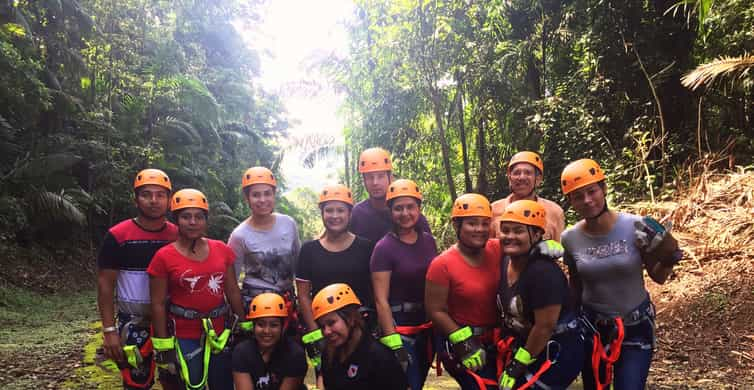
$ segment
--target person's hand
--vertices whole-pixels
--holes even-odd
[[[106,357],[112,360],[117,363],[124,363],[124,356],[119,333],[116,331],[112,331],[110,332],[105,332],[103,335],[103,349]]]
[[[563,256],[564,252],[563,246],[558,242],[554,240],[542,240],[532,247],[531,254],[534,255],[541,255],[553,259],[557,259]]]
[[[405,374],[411,361],[410,356],[404,347],[403,342],[401,337],[399,333],[394,333],[383,337],[382,336],[379,340],[382,344],[391,349]]]
[[[649,255],[648,258],[659,262],[665,266],[671,267],[678,263],[683,257],[683,252],[678,248],[678,243],[670,232],[671,226],[666,227],[651,217],[647,216],[634,223],[635,229],[636,245],[643,253],[643,255]]]
[[[500,379],[499,384],[500,390],[512,390],[516,384],[517,380],[525,375],[527,370],[526,367],[535,361],[536,359],[532,358],[529,352],[522,347],[517,349],[516,353],[513,358],[504,371]]]
[[[325,345],[325,341],[321,329],[316,329],[303,335],[302,340],[306,351],[308,363],[317,370],[321,365],[321,358]]]
[[[172,374],[177,374],[177,364],[178,362],[175,347],[175,337],[170,337],[164,338],[152,337],[153,346],[155,353],[154,357],[156,366],[162,370],[168,371]]]
[[[486,359],[486,353],[477,339],[473,337],[473,333],[470,327],[466,326],[459,329],[449,334],[448,338],[452,345],[454,356],[468,369],[474,371],[478,371],[485,365]]]

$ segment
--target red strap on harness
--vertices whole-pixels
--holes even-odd
[[[481,377],[471,370],[467,369],[466,370],[467,374],[469,374],[476,382],[480,390],[483,390],[487,388],[487,386],[492,386],[497,389],[498,388],[498,384],[496,380]]]
[[[497,377],[501,376],[505,367],[509,364],[512,357],[512,345],[514,341],[514,337],[510,336],[506,338],[501,338],[498,333],[497,338],[496,347],[497,351],[496,368]]]
[[[144,383],[138,383],[131,377],[130,366],[126,366],[120,370],[123,380],[127,386],[138,388],[148,388],[151,384],[153,380],[156,366],[156,363],[153,358],[150,363],[148,378]],[[139,350],[140,355],[145,359],[153,353],[153,345],[151,336]]]
[[[419,325],[413,326],[395,326],[395,331],[400,334],[406,336],[413,336],[426,330],[431,329],[433,325],[431,321]],[[435,354],[434,347],[431,342],[427,342],[427,355],[428,361],[432,361]],[[435,364],[436,372],[437,376],[442,376],[442,370],[438,354]]]
[[[540,368],[525,384],[518,388],[518,390],[523,390],[527,389],[535,384],[538,380],[552,365],[552,360],[546,360],[540,367]]]
[[[621,351],[621,347],[625,334],[622,318],[618,317],[614,319],[618,332],[617,336],[610,344],[610,355],[606,354],[604,346],[601,342],[598,333],[593,336],[592,367],[596,388],[598,390],[602,390],[607,387],[612,383],[613,373],[613,366],[620,356]],[[600,380],[599,370],[601,361],[605,363],[605,382]]]

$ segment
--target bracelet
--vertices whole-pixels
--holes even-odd
[[[117,332],[117,328],[114,326],[110,326],[108,327],[104,327],[102,331],[104,335],[104,333],[108,333]]]

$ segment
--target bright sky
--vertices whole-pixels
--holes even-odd
[[[289,131],[289,144],[298,138],[314,135],[318,137],[333,137],[338,144],[342,144],[343,123],[336,114],[341,97],[335,94],[328,85],[326,78],[310,66],[319,59],[336,52],[340,57],[347,55],[348,40],[343,21],[351,17],[354,7],[350,0],[313,1],[309,0],[270,0],[264,7],[261,24],[254,26],[254,31],[245,32],[244,36],[249,45],[260,53],[262,74],[260,82],[266,90],[277,93],[282,98],[293,124]],[[289,190],[301,186],[308,186],[317,192],[325,182],[336,182],[338,169],[343,165],[340,158],[318,163],[313,169],[306,169],[300,165],[301,152],[294,149],[286,153],[281,167]]]

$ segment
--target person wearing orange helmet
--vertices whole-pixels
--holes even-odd
[[[386,202],[386,197],[388,186],[393,180],[391,158],[389,152],[381,148],[370,148],[363,151],[359,156],[358,170],[361,175],[365,187],[369,195],[368,199],[361,201],[353,207],[350,226],[350,231],[359,236],[364,237],[375,243],[391,230],[393,225],[390,211]],[[431,234],[431,230],[425,217],[421,213],[417,224],[418,228]]]
[[[303,323],[308,330],[302,337],[311,362],[319,374],[320,352],[324,337],[312,314],[312,297],[326,286],[335,283],[346,283],[351,286],[366,308],[374,308],[369,267],[369,263],[374,245],[368,240],[351,233],[348,229],[353,203],[352,194],[349,188],[341,184],[325,186],[320,193],[319,206],[325,231],[320,238],[303,244],[298,261],[296,280],[299,302],[299,309]]]
[[[459,196],[454,202],[451,215],[453,227],[456,233],[457,243],[432,260],[427,271],[424,303],[435,330],[443,338],[437,350],[443,365],[464,390],[497,387],[496,347],[494,338],[498,321],[495,299],[500,276],[500,266],[501,252],[499,240],[489,238],[491,211],[488,199],[480,194],[469,193]]]
[[[135,203],[138,215],[134,218],[123,221],[110,228],[105,237],[97,259],[98,305],[102,322],[104,339],[103,344],[104,353],[121,368],[124,389],[150,389],[154,381],[155,367],[152,357],[151,343],[149,339],[151,324],[149,286],[149,278],[146,271],[155,252],[165,245],[176,240],[178,227],[166,220],[172,186],[169,177],[163,171],[155,169],[144,169],[137,174],[133,186]],[[160,373],[160,380],[166,388],[173,382],[167,373]]]
[[[556,257],[545,256],[536,250],[536,244],[542,240],[547,222],[547,211],[540,203],[530,200],[519,200],[510,204],[500,217],[500,238],[503,255],[497,298],[502,319],[501,334],[503,338],[499,351],[505,358],[500,367],[505,367],[500,379],[500,390],[522,389],[528,382],[533,388],[566,389],[579,375],[584,354],[582,332],[565,275],[555,261]]]
[[[430,263],[437,254],[437,248],[434,237],[430,234],[417,228],[423,198],[418,186],[412,180],[400,179],[389,184],[386,198],[393,220],[393,230],[384,236],[376,245],[371,258],[372,281],[378,320],[381,330],[381,342],[393,350],[406,371],[411,389],[416,390],[422,389],[432,360],[432,355],[427,352],[432,346],[432,330],[424,309],[424,294],[425,276]]]
[[[272,293],[261,293],[250,302],[247,319],[253,322],[253,337],[236,345],[233,351],[233,374],[235,390],[267,389],[272,390],[307,390],[303,382],[307,369],[307,365],[304,352],[300,345],[291,338],[285,336],[285,328],[288,322],[288,311],[286,302],[282,296]]]
[[[565,226],[565,219],[563,210],[557,203],[540,197],[536,193],[536,188],[543,182],[544,166],[542,159],[537,153],[529,151],[522,151],[513,155],[507,166],[507,177],[511,193],[507,196],[492,203],[493,223],[491,231],[491,238],[496,238],[499,233],[499,219],[508,205],[515,201],[527,199],[540,203],[547,212],[544,240],[560,241],[560,236]]]
[[[312,314],[326,341],[322,358],[322,371],[324,388],[328,390],[349,390],[353,389],[376,390],[390,389],[403,390],[408,388],[406,375],[390,349],[373,339],[366,328],[360,312],[361,302],[354,291],[347,284],[337,283],[323,287],[312,299]]]
[[[644,389],[655,344],[654,331],[655,314],[643,277],[644,269],[656,283],[664,283],[672,271],[673,267],[682,257],[678,244],[666,228],[650,217],[643,217],[611,210],[607,203],[606,175],[598,163],[590,159],[581,159],[566,165],[561,176],[562,192],[574,209],[583,219],[564,232],[562,240],[565,251],[564,259],[569,271],[569,281],[592,332],[586,340],[587,359],[585,359],[582,376],[585,389],[606,389],[613,385],[615,389]]]
[[[221,241],[205,238],[209,210],[207,198],[200,191],[193,189],[183,189],[175,193],[171,200],[171,211],[178,226],[178,238],[173,244],[162,247],[155,255],[147,270],[150,277],[149,286],[154,335],[152,339],[157,363],[163,368],[178,373],[187,389],[203,389],[207,383],[210,389],[233,389],[231,359],[228,342],[232,330],[226,324],[230,308],[237,318],[243,318],[244,310],[233,266],[236,254]]]
[[[294,286],[294,267],[300,248],[298,229],[295,222],[290,216],[275,212],[275,198],[277,187],[277,181],[271,170],[258,166],[247,169],[242,178],[242,189],[244,197],[250,209],[250,216],[234,229],[228,240],[228,245],[233,249],[237,259],[235,265],[236,277],[240,278],[242,270],[244,274],[242,282],[242,296],[246,307],[256,295],[265,292],[273,292],[285,297],[291,309],[295,301]],[[289,327],[289,332],[296,332],[296,324]]]

